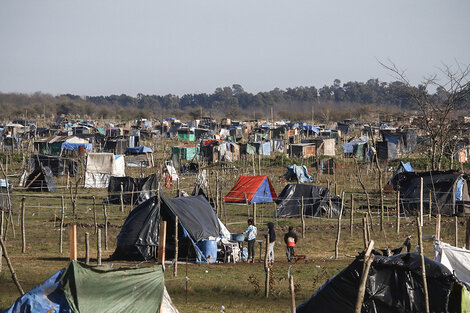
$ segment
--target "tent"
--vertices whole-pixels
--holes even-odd
[[[275,217],[292,217],[301,215],[301,208],[302,196],[304,201],[304,216],[318,216],[330,212],[330,197],[331,199],[331,212],[333,216],[339,215],[338,200],[331,197],[329,190],[318,186],[299,184],[287,184],[276,199],[277,207],[275,213]]]
[[[121,155],[115,155],[111,153],[88,153],[86,161],[85,184],[85,188],[108,188],[109,182],[111,176],[124,177],[125,175],[125,166],[124,157]]]
[[[414,212],[419,209],[420,199],[420,180],[423,179],[423,203],[425,208],[429,208],[431,202],[432,213],[448,215],[465,214],[470,214],[470,203],[469,186],[470,178],[467,174],[451,171],[433,171],[429,172],[403,172],[398,174],[396,178],[395,189],[400,191],[400,196],[402,203],[404,209],[410,212]]]
[[[224,202],[231,203],[270,203],[276,200],[277,195],[267,175],[262,176],[240,176],[236,184],[224,198]]]
[[[425,312],[424,291],[421,270],[421,259],[418,253],[407,253],[395,255],[390,257],[376,256],[373,261],[367,278],[365,295],[361,312]],[[300,313],[313,312],[326,312],[333,313],[354,312],[363,268],[363,262],[360,255],[347,267],[320,287],[316,293],[308,300],[297,307],[296,312]],[[447,268],[441,264],[425,257],[426,277],[429,296],[430,312],[465,312],[462,302],[468,301],[469,293],[457,280]]]
[[[304,165],[301,166],[293,164],[288,166],[287,167],[287,172],[283,175],[288,181],[296,180],[301,183],[308,183],[313,182],[313,178],[312,176],[308,174],[308,170],[306,166]]]
[[[92,267],[76,261],[71,261],[67,267],[59,271],[24,295],[17,299],[13,305],[2,313],[56,312],[65,313],[108,312],[145,312],[152,313],[159,312],[174,313],[178,312],[171,301],[164,285],[164,277],[162,265],[134,268],[124,268]]]
[[[184,258],[188,256],[191,260],[195,259],[197,263],[208,262],[208,256],[200,247],[202,242],[209,240],[215,240],[224,234],[219,220],[215,214],[212,207],[203,196],[197,196],[181,197],[172,199],[161,196],[161,202],[157,197],[153,197],[133,209],[127,218],[117,238],[117,247],[111,258],[118,260],[122,259],[129,260],[149,260],[156,256],[158,246],[159,224],[161,220],[167,221],[166,246],[166,255],[171,258],[175,248],[173,238],[175,232],[174,221],[177,215],[179,224],[178,230],[179,246],[179,257]]]
[[[155,173],[149,176],[144,178],[135,178],[127,176],[123,177],[117,177],[111,176],[108,187],[108,203],[119,204],[121,201],[120,196],[122,190],[123,194],[123,204],[131,204],[132,200],[134,204],[138,204],[143,202],[149,199],[150,197],[155,196],[155,191],[158,186],[158,179]]]
[[[57,192],[57,188],[53,178],[51,169],[47,166],[43,167],[41,166],[34,171],[27,177],[25,185],[25,189],[30,191],[34,191],[43,192],[43,191],[50,192]]]

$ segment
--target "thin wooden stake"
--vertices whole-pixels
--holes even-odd
[[[302,228],[302,238],[305,239],[305,218],[304,214],[305,210],[304,205],[304,198],[302,195],[301,200],[301,205],[300,210],[301,208],[301,215],[300,213],[301,218]]]
[[[160,223],[159,236],[158,256],[157,262],[161,264],[165,263],[166,243],[166,232],[167,226],[166,221],[161,221]]]
[[[268,259],[268,250],[270,238],[269,237],[269,232],[266,237],[265,254],[264,262],[265,278],[265,297],[268,298],[270,289],[269,283],[270,277],[270,269]]]
[[[417,218],[418,238],[419,242],[419,252],[421,260],[421,271],[423,282],[424,293],[425,299],[425,305],[426,313],[430,313],[429,300],[427,284],[426,273],[424,257],[423,248],[422,233],[422,229],[420,223],[421,219],[422,221],[422,216],[418,217]]]
[[[173,274],[174,277],[177,277],[178,256],[178,234],[179,223],[178,220],[178,216],[175,216],[175,240],[174,245],[175,243],[174,261]]]
[[[456,215],[454,218],[455,223],[454,221],[455,229],[455,242],[454,246],[457,247],[458,247],[458,218]]]
[[[25,197],[22,198],[21,209],[21,222],[22,240],[22,253],[25,253],[26,251],[26,245],[25,226]]]
[[[121,182],[120,189],[121,189],[120,192],[120,208],[121,212],[124,212],[124,206],[123,191],[123,185]]]
[[[256,202],[253,202],[253,222],[255,226],[257,223],[256,217],[257,215],[257,207]]]
[[[105,251],[109,250],[108,249],[108,217],[106,204],[103,204],[104,224],[104,235]]]
[[[90,249],[89,244],[90,244],[89,240],[90,236],[89,237],[89,232],[85,232],[85,262],[88,266],[89,265],[90,257]]]
[[[362,306],[364,298],[366,285],[369,272],[371,264],[373,261],[374,257],[373,253],[366,261],[364,258],[365,265],[361,278],[361,282],[359,288],[357,300],[356,302],[355,313],[361,313],[362,309]]]
[[[470,250],[470,217],[467,218],[466,227],[465,244],[465,248],[468,250]]]
[[[64,198],[65,197],[61,196],[61,220],[60,224],[59,241],[59,253],[62,254],[63,252],[63,235],[64,227],[65,211],[65,207]]]
[[[400,191],[397,191],[396,208],[396,233],[399,234],[400,232]]]
[[[97,220],[96,205],[96,200],[95,196],[91,197],[93,198],[93,210],[94,220],[94,224],[95,234],[97,234],[98,230]]]
[[[419,212],[420,220],[420,226],[423,227],[423,213],[424,215],[423,208],[423,179],[421,176],[420,181],[420,208]]]
[[[295,296],[294,280],[292,275],[290,275],[289,280],[289,287],[291,295],[291,313],[296,313]]]
[[[436,240],[440,241],[440,237],[441,221],[441,214],[437,214],[436,217]]]
[[[429,213],[428,217],[429,221],[431,221],[432,213],[432,202],[431,189],[429,192]]]
[[[16,286],[21,296],[25,295],[24,294],[24,292],[18,280],[15,272],[10,260],[8,256],[8,253],[5,246],[3,239],[0,236],[0,244],[3,252],[3,256],[5,257],[8,266],[12,275],[12,279]]]
[[[335,243],[335,259],[338,259],[339,253],[339,247],[341,228],[341,221],[344,204],[344,194],[343,192],[341,199],[341,204],[340,211],[338,217],[338,222],[337,237]]]
[[[101,265],[102,261],[101,244],[101,229],[98,229],[97,236],[97,265]]]
[[[351,205],[350,222],[350,234],[351,238],[353,236],[354,222],[354,205],[355,207],[354,200],[354,196],[351,192],[350,200],[351,198]]]
[[[367,225],[366,227],[367,221],[367,216],[365,215],[362,220],[363,224],[363,237],[364,247],[365,249],[368,245],[368,242],[367,237],[368,239],[367,232]]]
[[[72,224],[70,230],[70,261],[76,261],[77,259],[78,250],[77,249],[77,228],[76,224]]]

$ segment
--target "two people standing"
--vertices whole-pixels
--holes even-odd
[[[247,239],[248,243],[248,263],[254,263],[255,249],[255,245],[257,233],[257,229],[254,223],[253,219],[248,219],[248,226],[244,233]],[[267,257],[267,261],[272,264],[274,261],[274,248],[276,237],[273,223],[269,221],[268,226],[268,234],[264,236],[270,235],[269,236],[268,253]]]

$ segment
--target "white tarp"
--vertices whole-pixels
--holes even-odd
[[[115,155],[112,153],[89,153],[87,156],[85,177],[85,181],[84,188],[107,188],[109,184],[110,177],[113,176],[122,177],[126,176],[125,173],[125,163],[123,155]]]
[[[164,291],[161,308],[160,312],[163,313],[179,313],[179,312],[174,305],[167,291],[166,287],[165,285]]]
[[[455,247],[443,242],[436,241],[434,245],[435,257],[434,259],[439,262],[446,266],[457,278],[468,286],[470,286],[470,250],[462,248]]]

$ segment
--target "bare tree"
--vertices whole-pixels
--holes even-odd
[[[470,94],[470,65],[463,65],[457,62],[454,67],[445,64],[435,73],[423,78],[418,87],[412,86],[404,71],[399,69],[393,62],[387,65],[379,61],[380,64],[394,74],[398,80],[405,84],[408,89],[409,96],[416,105],[419,113],[418,125],[424,130],[429,141],[429,155],[431,162],[431,166],[433,170],[440,170],[443,156],[445,151],[456,134],[457,130],[456,124],[452,122],[453,114],[457,108]],[[433,95],[428,91],[432,89],[437,90]]]

